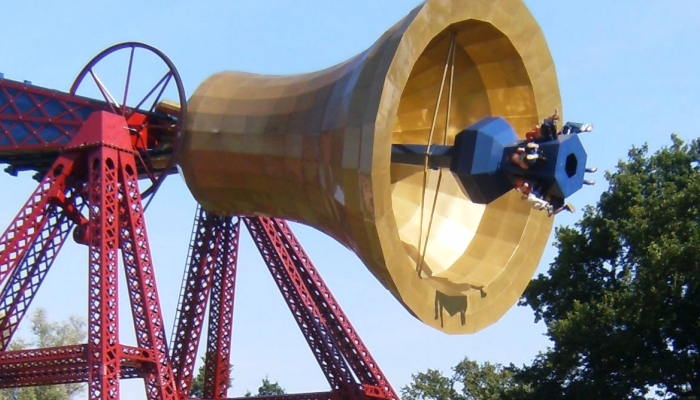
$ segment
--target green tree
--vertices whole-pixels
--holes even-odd
[[[45,310],[39,308],[31,315],[31,331],[34,339],[30,341],[19,339],[12,342],[9,347],[10,350],[19,350],[27,348],[38,348],[76,345],[86,341],[86,324],[84,320],[76,317],[70,317],[67,321],[57,322],[48,320]],[[36,387],[31,387],[0,390],[0,400],[66,400],[82,392],[84,384],[68,384],[66,385],[59,385]]]
[[[417,374],[412,374],[413,382],[401,389],[402,399],[407,400],[446,400],[457,399],[458,395],[454,387],[454,382],[452,378],[444,376],[440,370],[429,369],[425,372],[421,372]]]
[[[258,389],[257,393],[254,395],[248,390],[244,395],[244,397],[248,397],[255,396],[257,397],[262,396],[272,396],[283,395],[287,392],[276,382],[272,383],[267,377],[262,380],[261,386]]]
[[[197,373],[194,377],[190,389],[190,396],[197,398],[201,398],[204,397],[205,372],[205,368],[206,360],[204,356],[201,359],[203,363],[198,369]],[[233,380],[231,374],[233,367],[230,363],[228,372],[229,374],[228,382],[230,387]]]
[[[197,398],[203,398],[204,394],[204,387],[205,379],[204,381],[205,371],[205,366],[203,363],[199,368],[197,373],[193,379],[190,390],[190,396]],[[204,360],[204,357],[201,358]]]
[[[700,192],[699,141],[694,139],[689,145],[673,135],[671,145],[650,155],[647,146],[630,149],[627,161],[620,161],[614,173],[605,173],[610,186],[595,207],[587,207],[576,226],[556,229],[556,245],[559,252],[546,275],[539,275],[528,287],[520,303],[533,307],[536,319],[545,321],[552,347],[538,356],[533,363],[518,373],[518,378],[534,387],[533,398],[610,399],[640,399],[655,396],[667,399],[700,399]]]
[[[488,362],[481,364],[465,358],[452,368],[453,374],[449,378],[437,370],[429,369],[425,372],[412,375],[413,382],[401,389],[401,393],[404,400],[493,400],[516,396],[528,392],[528,388],[519,384],[514,378],[514,374],[511,368],[507,368],[499,364],[492,364]]]

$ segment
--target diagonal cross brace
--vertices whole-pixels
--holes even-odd
[[[314,302],[297,269],[285,248],[280,234],[273,221],[269,218],[252,217],[243,219],[284,298],[324,374],[334,392],[351,393],[350,398],[363,398],[360,385],[356,383],[346,362],[330,334],[329,330],[318,307]]]

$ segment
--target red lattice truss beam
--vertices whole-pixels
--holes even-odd
[[[30,386],[88,382],[90,369],[88,349],[88,345],[78,345],[41,349],[11,351],[0,353],[0,385],[4,388]],[[122,345],[120,351],[120,379],[141,377],[147,374],[147,366],[155,362],[152,351],[129,346]]]
[[[0,154],[8,152],[18,152],[25,153],[38,151],[42,152],[51,151],[57,151],[68,145],[89,116],[95,111],[105,110],[109,107],[104,103],[89,99],[73,96],[69,94],[40,87],[5,79],[0,79]]]
[[[206,378],[204,391],[206,397],[225,397],[229,384],[230,351],[238,242],[239,224],[230,217],[218,217],[198,208],[190,248],[186,272],[178,308],[171,347],[171,358],[174,372],[182,393],[189,393],[191,386],[201,332],[208,299],[211,292],[207,348],[207,355],[205,363]]]
[[[223,218],[220,223],[220,228],[216,250],[216,267],[214,271],[209,318],[208,333],[205,362],[205,375],[204,398],[221,398],[226,397],[229,385],[231,344],[233,321],[233,314],[240,220],[234,221],[230,218]]]

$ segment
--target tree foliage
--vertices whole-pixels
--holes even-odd
[[[534,308],[536,319],[545,321],[553,345],[519,373],[518,377],[534,388],[534,398],[582,398],[639,399],[651,396],[670,398],[700,399],[700,171],[698,164],[700,147],[697,139],[688,145],[673,135],[671,145],[650,155],[647,146],[631,149],[627,161],[620,161],[615,172],[605,174],[610,186],[595,207],[588,207],[576,226],[557,229],[555,245],[559,252],[546,275],[539,275],[528,287],[521,302]]]
[[[257,393],[254,395],[249,391],[245,393],[244,397],[250,397],[254,396],[258,397],[263,396],[272,396],[283,395],[287,392],[276,382],[272,383],[267,377],[263,378],[261,386],[258,389]]]
[[[205,373],[206,361],[206,357],[201,357],[203,364],[198,368],[198,372],[193,378],[190,388],[190,396],[196,398],[200,398],[204,397]],[[231,374],[233,367],[232,363],[229,365],[228,374],[229,376],[228,381],[229,387],[233,380]]]
[[[203,398],[204,394],[204,390],[205,378],[204,380],[205,372],[205,366],[203,363],[199,368],[197,373],[194,377],[190,387],[190,396],[197,398]],[[201,358],[204,359],[204,357]]]
[[[519,384],[515,379],[511,368],[507,368],[499,364],[492,364],[488,362],[481,364],[465,358],[452,368],[453,374],[449,377],[444,375],[438,370],[429,369],[425,372],[412,375],[413,382],[401,389],[403,400],[493,400],[516,396],[528,392],[528,388]]]
[[[244,395],[244,397],[260,396],[272,396],[286,394],[285,390],[276,382],[272,383],[267,377],[262,380],[261,386],[258,389],[257,393],[254,396],[249,390]],[[199,367],[198,372],[195,376],[191,385],[190,394],[193,398],[204,398],[205,370],[205,366],[204,364]],[[233,379],[231,376],[233,365],[229,365],[229,387]],[[202,361],[206,362],[205,358],[202,356]]]
[[[65,321],[57,322],[49,320],[45,311],[39,307],[31,316],[31,330],[34,340],[28,341],[20,339],[12,341],[8,350],[19,350],[29,348],[39,348],[75,345],[85,342],[86,338],[86,324],[83,319],[76,317],[71,317]],[[66,400],[82,392],[84,384],[68,384],[49,386],[20,388],[0,390],[0,400]]]

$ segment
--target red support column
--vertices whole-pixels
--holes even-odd
[[[330,384],[335,397],[342,399],[357,399],[374,398],[398,400],[397,396],[345,315],[285,222],[277,219],[263,218],[245,218],[244,221],[290,307],[297,318],[298,322]],[[318,357],[322,352],[318,345],[317,332],[321,333],[328,353],[333,354],[332,360],[344,369],[346,360],[361,383],[356,383],[349,371],[344,380],[338,381],[333,370],[327,368],[327,357]],[[319,326],[318,332],[312,331],[297,317],[304,314],[306,321],[311,320]],[[299,308],[294,301],[295,294],[305,307]],[[292,290],[284,284],[288,282],[293,284]],[[308,395],[297,395],[292,397],[303,398]]]
[[[119,242],[121,247],[137,342],[139,347],[152,350],[156,361],[153,372],[153,376],[145,377],[147,395],[150,400],[177,400],[178,392],[168,354],[163,321],[144,218],[143,209],[138,184],[138,176],[133,154],[122,152],[120,157],[121,169],[119,178],[123,192],[122,201],[120,205],[120,219]]]
[[[0,335],[0,350],[6,350],[18,326],[50,268],[71,229],[76,224],[73,215],[79,215],[83,205],[82,199],[75,188],[64,188],[61,183],[57,183],[49,193],[50,199],[45,208],[46,223],[34,242],[28,246],[29,250],[14,270],[0,294]],[[61,195],[69,191],[67,198],[62,201],[55,201],[55,195]],[[63,207],[71,209],[76,214],[64,212]],[[57,165],[63,165],[60,161]],[[49,173],[53,174],[54,169]]]
[[[55,258],[54,256],[65,240],[72,225],[63,214],[51,213],[50,220],[41,233],[39,238],[31,248],[26,257],[13,272],[0,294],[0,344],[0,350],[6,350],[18,326]]]
[[[92,151],[88,160],[89,176],[89,224],[88,228],[89,248],[89,316],[88,327],[89,367],[88,395],[91,400],[119,399],[119,371],[120,351],[118,329],[118,252],[119,246],[118,173],[119,151],[108,147],[100,147]]]
[[[50,199],[58,194],[65,186],[66,178],[71,174],[75,157],[74,155],[63,155],[57,160],[51,170],[47,174],[0,238],[0,285],[2,285],[7,277],[25,257],[27,253],[42,232],[45,225],[49,222],[50,216],[56,207],[49,203]]]
[[[226,397],[229,386],[230,370],[230,352],[233,324],[233,312],[235,291],[240,220],[233,222],[232,217],[217,217],[218,223],[218,231],[216,247],[216,263],[212,285],[212,292],[210,308],[205,369],[204,398],[221,398]]]
[[[193,372],[207,304],[212,287],[212,279],[215,263],[220,219],[197,207],[188,257],[186,274],[184,279],[177,311],[171,344],[171,360],[175,377],[179,390],[184,394],[189,394],[193,377]]]
[[[363,385],[364,390],[368,396],[395,400],[399,399],[377,364],[321,277],[285,221],[278,219],[273,219],[276,230],[283,238],[284,244],[315,303],[324,315],[325,323],[330,329],[332,335],[355,374]]]
[[[317,306],[314,302],[297,269],[284,247],[282,236],[277,230],[272,220],[268,218],[251,217],[243,219],[250,233],[304,336],[326,377],[333,392],[345,394],[340,397],[356,399],[362,398],[363,393],[359,385],[355,383],[354,379],[343,357],[340,353],[324,323],[323,318]]]

